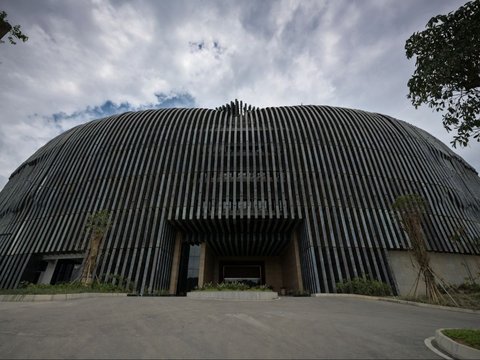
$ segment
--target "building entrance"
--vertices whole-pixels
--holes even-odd
[[[260,285],[265,284],[265,265],[263,261],[257,262],[221,261],[219,264],[219,282],[240,282],[245,283],[251,286]]]
[[[298,248],[295,234],[291,239],[283,251],[277,254],[269,255],[245,256],[227,256],[219,254],[206,242],[197,245],[193,245],[182,241],[181,233],[177,233],[177,237],[172,265],[170,293],[181,295],[208,284],[218,284],[228,282],[238,282],[245,283],[251,286],[266,285],[277,291],[284,289],[288,291],[303,291],[303,286]]]

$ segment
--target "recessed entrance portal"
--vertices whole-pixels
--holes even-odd
[[[186,236],[180,230],[176,236],[176,241],[171,275],[170,294],[184,294],[206,284],[216,284],[224,282],[242,282],[251,286],[266,285],[277,291],[284,289],[288,292],[303,291],[303,286],[297,235],[295,231],[285,235],[286,239],[284,245],[274,251],[269,252],[264,249],[250,254],[231,254],[235,251],[228,252],[229,248],[228,242],[223,248],[223,253],[219,252],[205,235],[206,241],[195,244],[185,240]]]
[[[264,262],[225,262],[221,261],[219,265],[219,282],[240,282],[245,283],[251,286],[260,285],[265,284],[265,277]]]

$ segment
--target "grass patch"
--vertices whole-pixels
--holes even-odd
[[[442,331],[442,333],[455,341],[473,348],[480,350],[480,330],[470,329],[447,329]]]
[[[195,289],[194,291],[272,291],[272,288],[267,285],[251,285],[240,282],[223,282],[218,284],[208,283],[204,284],[204,286]]]
[[[73,282],[69,283],[62,283],[53,285],[45,284],[35,284],[25,283],[20,287],[16,289],[0,289],[0,295],[14,295],[59,294],[82,293],[87,293],[91,292],[100,293],[116,293],[127,292],[131,291],[124,286],[120,286],[108,283],[95,282],[88,286],[84,285],[79,282]]]

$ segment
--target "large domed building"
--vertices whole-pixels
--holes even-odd
[[[459,282],[478,273],[480,264],[480,179],[473,168],[441,142],[421,129],[388,116],[356,110],[324,106],[301,106],[254,108],[236,101],[216,109],[182,108],[131,112],[89,122],[71,129],[51,140],[15,170],[0,195],[0,288],[16,288],[21,281],[52,283],[78,278],[90,237],[85,225],[89,214],[108,209],[111,225],[103,242],[95,273],[108,281],[121,277],[134,281],[139,292],[148,293],[166,289],[173,293],[182,293],[207,282],[244,280],[271,285],[276,289],[305,290],[316,293],[335,292],[337,282],[356,277],[367,277],[389,283],[396,293],[406,293],[417,275],[408,254],[409,240],[393,214],[392,204],[400,195],[420,194],[429,205],[423,229],[436,273],[448,281]]]

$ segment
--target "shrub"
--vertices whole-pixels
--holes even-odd
[[[248,284],[241,282],[224,282],[216,284],[210,283],[203,284],[203,287],[197,288],[195,290],[202,291],[249,291],[247,290],[254,291],[271,291],[271,287],[267,285],[256,285],[252,286]]]
[[[480,284],[477,279],[473,278],[465,278],[465,281],[462,283],[457,285],[455,284],[449,285],[446,290],[450,293],[469,294],[476,294],[480,293]],[[444,292],[446,291],[442,289],[440,289]]]
[[[127,292],[134,291],[135,287],[135,283],[119,275],[113,274],[103,274],[90,284],[84,284],[78,280],[67,282],[58,283],[53,285],[47,284],[35,284],[23,281],[19,285],[16,289],[0,289],[0,293],[5,294],[16,294],[20,295],[29,294],[61,294],[74,293],[97,292]]]
[[[476,293],[480,292],[480,284],[474,281],[465,281],[465,282],[459,285],[458,286],[458,290],[459,290],[465,293]]]
[[[100,283],[104,284],[111,283],[116,287],[121,288],[127,291],[135,291],[136,287],[136,283],[121,275],[115,274],[103,274],[97,282],[97,284]]]
[[[356,277],[350,280],[345,280],[336,284],[337,292],[340,293],[345,293],[365,295],[376,296],[388,296],[392,294],[391,287],[387,284],[383,282],[377,280],[373,280],[369,279]]]
[[[110,283],[105,283],[96,281],[89,285],[85,285],[78,281],[73,282],[59,283],[54,285],[46,284],[35,284],[24,282],[21,283],[17,289],[5,289],[0,292],[4,294],[16,294],[20,295],[29,294],[62,294],[73,293],[96,292],[125,292],[129,290],[124,287]]]
[[[134,297],[156,297],[175,296],[171,294],[170,294],[169,290],[165,289],[159,289],[150,293],[146,292],[142,294],[135,292],[128,293],[127,296]]]

